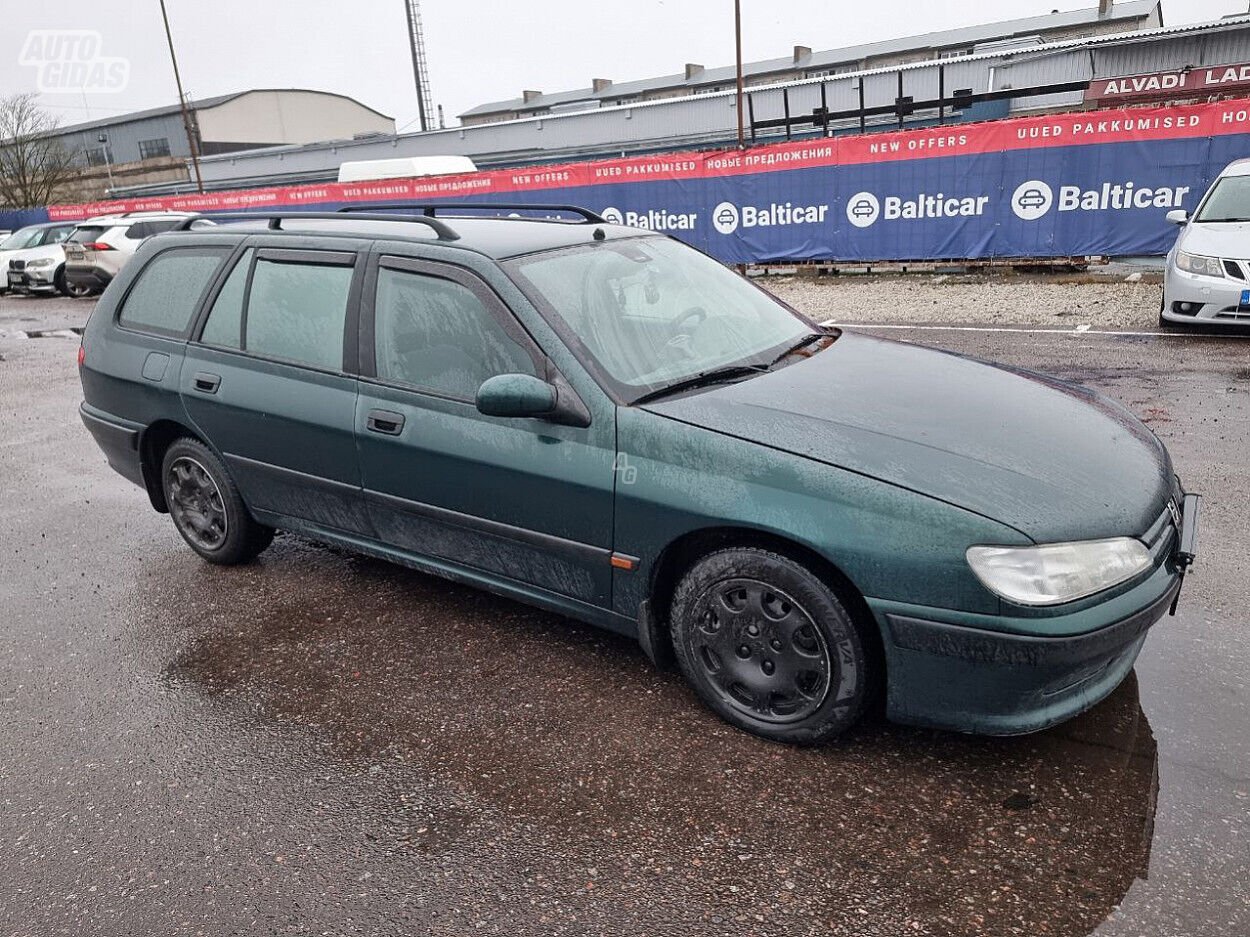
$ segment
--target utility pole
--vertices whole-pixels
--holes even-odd
[[[734,0],[734,17],[736,56],[736,86],[737,134],[738,148],[745,150],[743,100],[744,88],[742,46],[741,13],[741,0]]]
[[[405,0],[405,8],[408,26],[415,88],[417,95],[420,129],[424,131],[431,130],[434,117],[427,71],[426,55],[423,36],[423,30],[420,13],[419,0]]]
[[[173,41],[166,9],[165,0],[159,0],[173,69],[181,112],[191,157],[196,186],[199,193],[205,193],[200,168],[198,147],[193,129],[192,120],[186,101],[181,80]]]

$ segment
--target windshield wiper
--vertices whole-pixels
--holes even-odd
[[[750,364],[729,366],[707,370],[683,379],[661,388],[647,392],[632,401],[631,406],[647,402],[678,392],[699,387],[743,378],[768,371],[771,366],[763,364]]]
[[[823,338],[828,337],[828,333],[824,331],[806,334],[794,344],[771,361],[769,367],[774,366],[782,360],[792,354],[797,352]]]
[[[1250,217],[1226,217],[1224,218],[1210,218],[1194,219],[1200,223],[1239,223],[1250,222]]]

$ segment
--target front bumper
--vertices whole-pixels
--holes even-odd
[[[16,292],[55,292],[55,268],[33,268],[27,267],[20,271],[11,269],[7,271],[7,286],[9,290]]]
[[[1159,546],[1161,561],[1147,577],[1130,588],[1103,600],[1077,603],[1077,611],[1042,617],[1019,617],[976,615],[873,599],[868,600],[882,630],[888,677],[887,715],[898,722],[991,735],[1015,735],[1038,731],[1066,720],[1095,705],[1115,689],[1132,668],[1150,628],[1175,607],[1185,572],[1193,561],[1197,539],[1198,496],[1185,495],[1183,516],[1177,509]]]
[[[1250,291],[1250,281],[1228,277],[1218,278],[1192,274],[1175,267],[1173,260],[1169,258],[1165,267],[1163,298],[1161,315],[1164,320],[1180,324],[1195,323],[1206,325],[1250,325],[1250,303],[1242,303],[1243,291]],[[1245,264],[1238,268],[1245,270]]]

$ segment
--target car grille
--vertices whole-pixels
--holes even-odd
[[[1157,562],[1178,533],[1170,508],[1165,505],[1164,509],[1146,532],[1140,538]],[[1173,504],[1179,504],[1183,496],[1180,492],[1179,486],[1176,485],[1172,499]]]

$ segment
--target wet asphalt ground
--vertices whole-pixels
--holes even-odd
[[[1060,728],[1021,739],[982,739],[873,723],[820,751],[774,746],[730,729],[700,707],[677,676],[655,671],[631,641],[383,563],[281,536],[254,566],[220,570],[198,560],[142,494],[109,469],[77,418],[76,339],[13,334],[82,325],[90,301],[0,299],[0,935],[267,934],[1028,935],[1202,937],[1250,935],[1250,339],[894,329],[878,333],[1030,366],[1097,387],[1127,403],[1164,438],[1188,486],[1206,494],[1199,565],[1184,590],[1178,615],[1155,627],[1134,674],[1104,704]]]

